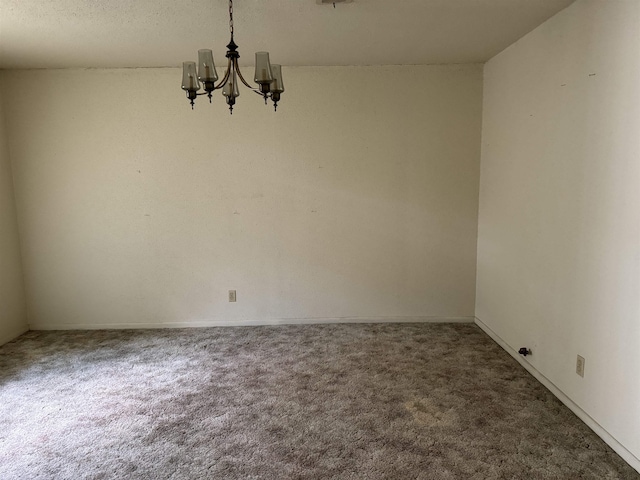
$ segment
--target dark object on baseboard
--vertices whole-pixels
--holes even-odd
[[[526,347],[523,347],[519,349],[518,353],[526,357],[527,355],[531,355],[532,353],[532,351]]]

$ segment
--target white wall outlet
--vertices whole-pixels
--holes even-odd
[[[576,368],[576,372],[579,376],[584,377],[585,360],[582,356],[578,355],[577,357]]]
[[[229,300],[229,302],[236,302],[236,290],[229,290],[228,296]]]

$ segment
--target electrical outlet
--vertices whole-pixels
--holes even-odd
[[[585,360],[582,356],[578,355],[577,357],[576,368],[576,372],[579,376],[584,377]]]
[[[229,302],[236,302],[236,290],[229,290],[228,294]]]

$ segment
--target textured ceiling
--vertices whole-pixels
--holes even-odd
[[[254,51],[270,50],[272,62],[287,65],[364,65],[467,63],[484,62],[569,4],[574,0],[355,0],[349,4],[318,5],[315,0],[236,0],[234,7],[236,42],[240,46],[241,64],[252,64]],[[125,67],[179,66],[182,60],[195,59],[198,48],[212,48],[218,64],[224,59],[225,46],[228,42],[228,3],[221,0],[0,0],[0,68]]]

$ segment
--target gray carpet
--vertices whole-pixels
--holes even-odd
[[[507,479],[640,479],[639,475],[475,325],[382,324],[378,325],[332,325],[129,331],[31,332],[0,348],[0,480],[10,479]]]

